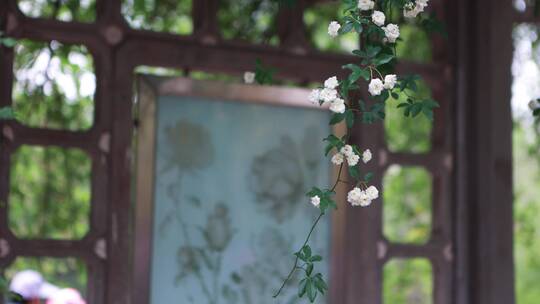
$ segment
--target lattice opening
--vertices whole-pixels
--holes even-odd
[[[122,13],[130,26],[135,29],[141,29],[159,32],[165,32],[183,35],[190,35],[193,31],[192,8],[192,0],[143,0],[124,0],[122,3]]]
[[[73,21],[83,22],[87,23],[94,22],[96,18],[96,13],[95,8],[96,4],[96,0],[73,0],[61,1],[39,0],[18,0],[17,3],[20,10],[26,15],[33,18],[40,18],[55,19],[68,22]]]
[[[425,153],[431,151],[431,135],[433,127],[433,122],[428,119],[423,113],[419,113],[416,118],[405,117],[402,109],[396,108],[400,103],[407,102],[408,95],[414,94],[420,98],[431,98],[431,91],[425,83],[421,81],[418,92],[414,93],[408,90],[404,92],[399,93],[399,98],[387,101],[386,110],[386,118],[384,122],[386,143],[390,151],[394,152],[415,153]]]
[[[74,45],[64,45],[55,41],[47,43],[25,40],[19,40],[15,46],[14,73],[14,79],[12,96],[14,109],[18,114],[20,122],[31,127],[72,130],[82,130],[90,128],[93,124],[94,104],[94,96],[96,88],[96,80],[94,72],[93,58],[84,46]]]
[[[431,263],[426,259],[416,258],[414,259],[394,259],[385,264],[383,275],[383,288],[384,294],[383,299],[383,303],[388,304],[433,304],[433,276]]]
[[[17,257],[5,270],[6,279],[11,281],[16,274],[22,271],[31,270],[38,272],[43,278],[47,282],[61,288],[73,288],[80,292],[84,298],[87,292],[87,287],[88,277],[86,264],[82,260],[72,257],[59,258],[47,257]]]
[[[325,3],[313,5],[307,8],[304,12],[304,21],[308,39],[313,47],[319,50],[324,51],[350,53],[353,49],[358,49],[359,43],[358,35],[353,32],[333,38],[328,35],[328,24],[332,21],[337,20],[338,17],[342,17],[345,6],[337,1],[333,3]]]
[[[401,38],[408,43],[402,43],[397,45],[397,55],[400,60],[410,61],[420,63],[428,63],[432,62],[432,46],[428,35],[425,30],[414,24],[404,24],[400,26]]]
[[[257,44],[279,45],[279,38],[277,34],[276,19],[279,9],[279,5],[277,1],[265,0],[258,1],[248,0],[223,0],[219,2],[218,23],[223,38],[230,40],[241,40]]]
[[[89,230],[90,205],[91,197],[91,161],[85,153],[77,149],[65,149],[58,147],[21,146],[11,157],[9,204],[8,216],[10,229],[17,237],[33,239],[81,239]]]
[[[383,228],[384,234],[391,242],[410,243],[426,243],[429,239],[431,230],[432,214],[431,210],[432,206],[432,180],[431,176],[424,168],[418,167],[404,167],[397,165],[393,165],[386,172],[383,179]]]

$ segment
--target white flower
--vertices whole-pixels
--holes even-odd
[[[318,208],[320,204],[320,197],[318,196],[314,196],[310,198],[312,199],[310,200],[312,205]]]
[[[424,11],[425,7],[429,6],[428,5],[428,0],[416,0],[416,2],[414,3],[408,3],[404,8],[404,9],[403,13],[405,18],[416,18],[420,13]]]
[[[350,155],[354,155],[354,152],[352,146],[348,145],[343,146],[340,150],[340,152],[346,156],[347,157],[352,156]]]
[[[381,28],[384,30],[386,38],[387,38],[388,42],[393,43],[395,43],[397,39],[398,37],[399,39],[400,33],[399,26],[395,24],[389,24],[386,26]]]
[[[336,165],[341,165],[343,162],[344,161],[344,157],[342,153],[338,153],[334,154],[331,160],[332,163]]]
[[[333,21],[329,24],[328,28],[328,32],[329,36],[333,37],[337,37],[339,32],[339,30],[341,27],[341,26],[338,22],[334,21]]]
[[[376,78],[375,78],[373,79],[372,79],[369,85],[369,89],[368,90],[371,95],[374,96],[380,95],[384,88],[384,84],[383,83],[380,79]]]
[[[335,76],[328,78],[324,83],[324,87],[330,89],[335,89],[339,84],[339,83],[336,76]]]
[[[339,98],[338,98],[333,101],[332,101],[330,106],[329,108],[332,112],[337,113],[344,113],[346,109],[345,103],[343,99]]]
[[[371,0],[359,0],[358,3],[358,8],[363,11],[365,11],[373,9],[375,5],[375,2]]]
[[[364,163],[368,163],[372,158],[372,154],[370,150],[368,149],[364,151],[362,155],[362,160]]]
[[[365,191],[366,194],[369,200],[374,200],[378,198],[379,197],[379,193],[378,189],[374,186],[369,186]]]
[[[358,155],[354,154],[347,156],[347,161],[348,165],[352,167],[357,165],[359,161],[360,157]]]
[[[371,201],[366,193],[356,186],[355,188],[348,193],[347,198],[348,202],[353,206],[360,206],[364,207],[370,205]]]
[[[428,4],[429,0],[416,0],[415,3],[417,7],[421,7],[422,11],[423,11],[424,8],[428,6]]]
[[[254,83],[256,74],[253,72],[248,71],[244,73],[244,82],[247,84],[252,84]]]
[[[415,8],[414,6],[412,9],[404,8],[403,13],[403,15],[404,17],[409,19],[416,18],[419,13]]]
[[[312,90],[308,97],[308,100],[312,103],[318,105],[319,103],[321,90],[319,89],[315,89],[313,90]]]
[[[390,90],[394,88],[397,82],[397,76],[393,74],[388,74],[390,75],[386,75],[384,81],[384,88]]]
[[[372,19],[373,23],[377,25],[378,26],[383,26],[385,23],[386,18],[384,13],[380,11],[374,11],[372,15]]]
[[[540,102],[536,100],[531,100],[528,104],[529,108],[533,111],[540,108]]]
[[[336,90],[335,89],[331,89],[325,88],[320,91],[320,100],[322,100],[325,102],[331,102],[338,98],[338,94]]]

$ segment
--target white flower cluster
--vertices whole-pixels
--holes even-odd
[[[371,95],[374,96],[380,95],[384,89],[391,90],[394,88],[397,82],[397,76],[394,74],[385,75],[384,82],[381,79],[375,78],[372,79],[369,85],[368,90]]]
[[[375,2],[372,0],[359,0],[358,3],[358,9],[360,9],[362,11],[366,11],[374,9],[375,5]]]
[[[339,152],[333,155],[331,162],[336,165],[341,165],[344,161],[346,159],[349,166],[356,166],[360,160],[360,156],[355,153],[353,148],[349,145],[345,145],[345,146],[341,148]],[[372,158],[371,151],[368,149],[363,152],[362,157],[362,161],[365,163],[369,162]]]
[[[312,205],[318,208],[320,204],[320,197],[316,195],[316,196],[311,197],[311,199],[310,200]]]
[[[244,82],[247,84],[253,84],[255,80],[256,74],[254,72],[246,71],[244,74]]]
[[[378,189],[374,186],[370,186],[365,190],[361,190],[360,188],[356,187],[348,193],[347,198],[348,202],[353,206],[360,206],[365,207],[370,205],[373,201],[379,197],[379,193]]]
[[[336,76],[334,76],[327,79],[324,83],[324,89],[316,89],[311,92],[308,98],[311,103],[316,104],[321,104],[330,103],[330,110],[335,113],[344,113],[346,109],[345,101],[339,96],[337,89],[339,83]]]
[[[382,26],[385,24],[386,18],[385,14],[383,12],[379,11],[374,11],[372,15],[372,22],[378,26]]]
[[[329,36],[333,37],[334,38],[338,36],[341,26],[337,21],[333,21],[329,24],[328,28],[328,32]]]
[[[392,43],[395,43],[398,38],[399,38],[400,34],[400,30],[398,25],[390,23],[386,26],[382,27],[385,33],[385,37],[384,41]]]
[[[531,100],[528,105],[531,110],[532,111],[536,111],[534,110],[540,109],[540,101],[536,100]]]
[[[428,5],[429,0],[416,0],[413,4],[413,2],[408,3],[404,8],[403,14],[405,18],[415,18],[422,12],[423,12]]]

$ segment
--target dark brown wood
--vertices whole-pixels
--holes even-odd
[[[468,17],[460,33],[469,49],[464,55],[462,66],[464,72],[462,86],[465,95],[458,105],[458,115],[464,117],[458,138],[465,139],[464,146],[457,146],[461,159],[466,162],[457,184],[462,193],[466,210],[467,241],[468,247],[469,303],[480,304],[511,304],[516,302],[514,295],[512,197],[512,119],[510,106],[511,86],[512,38],[513,10],[511,1],[494,1],[483,0],[474,2],[462,1]]]

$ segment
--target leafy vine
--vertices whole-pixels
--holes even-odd
[[[374,175],[370,172],[361,173],[361,163],[366,164],[373,158],[370,149],[362,150],[350,140],[349,132],[357,122],[369,124],[384,120],[386,103],[391,100],[398,100],[401,93],[407,96],[406,101],[396,105],[406,117],[415,117],[421,114],[433,121],[433,109],[438,107],[438,103],[430,98],[417,97],[418,83],[421,79],[418,75],[407,75],[399,76],[394,73],[397,61],[396,46],[401,40],[399,25],[390,21],[419,18],[419,22],[428,32],[443,31],[440,23],[431,16],[422,15],[428,5],[428,0],[341,0],[345,6],[344,16],[343,20],[330,22],[327,33],[333,38],[353,31],[360,36],[360,47],[352,52],[358,59],[356,63],[352,63],[342,66],[350,72],[347,77],[340,80],[335,76],[328,78],[323,86],[312,91],[309,97],[310,102],[322,106],[327,106],[333,114],[330,120],[331,125],[344,122],[348,131],[341,137],[331,134],[323,140],[327,143],[325,150],[326,157],[332,152],[331,162],[340,167],[336,179],[329,189],[312,188],[307,194],[311,202],[320,212],[299,250],[294,253],[294,262],[288,274],[273,297],[278,297],[297,271],[304,273],[298,288],[298,295],[301,299],[305,294],[312,304],[319,294],[325,294],[329,287],[320,272],[314,271],[316,263],[321,262],[323,257],[313,252],[309,244],[310,239],[321,219],[332,209],[338,209],[335,197],[337,184],[344,183],[353,188],[348,192],[347,201],[353,206],[367,207],[379,197],[379,190],[373,185],[369,185]],[[263,83],[268,79],[267,74],[259,75],[263,70],[259,61],[255,73],[247,72],[244,76],[246,83],[256,82]],[[370,94],[366,100],[354,98],[352,91],[366,91]],[[351,183],[345,181],[342,176],[346,170],[351,179]],[[362,87],[360,83],[365,83],[368,87]],[[392,17],[399,12],[400,16]]]

